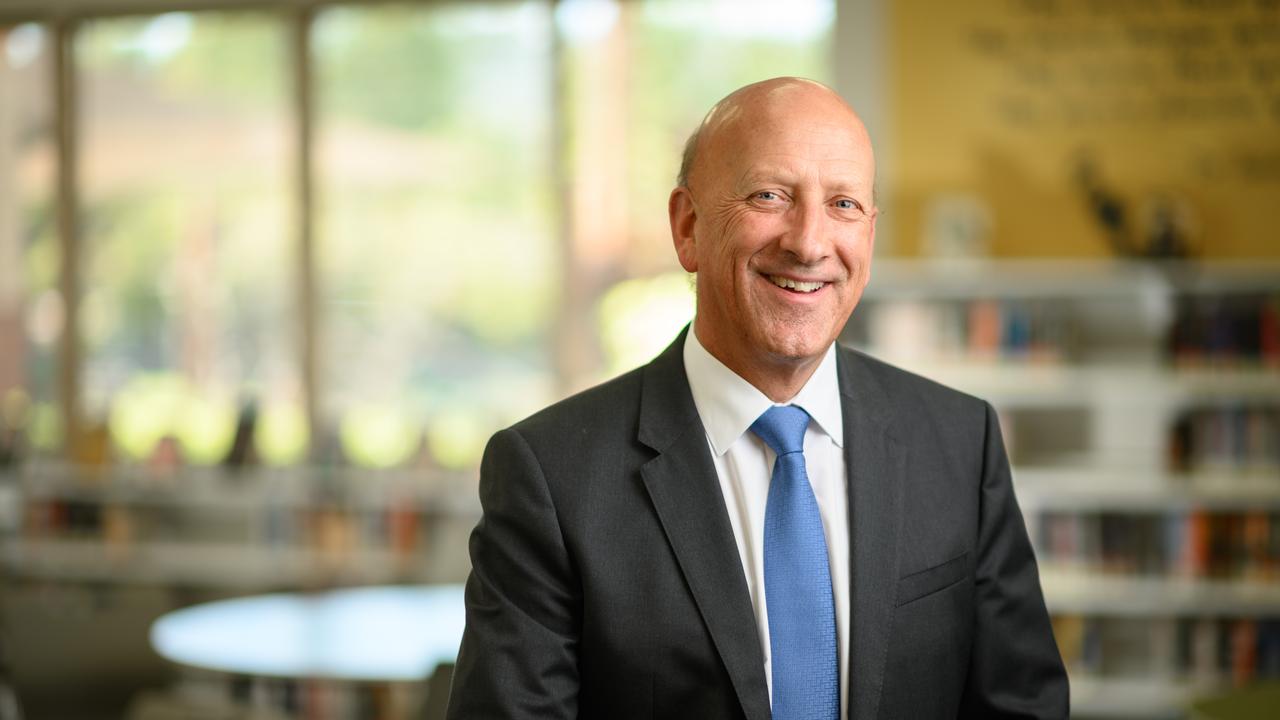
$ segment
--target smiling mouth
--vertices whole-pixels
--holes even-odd
[[[815,281],[813,282],[799,281],[789,278],[772,275],[766,275],[770,282],[781,288],[794,292],[801,293],[812,293],[817,291],[824,287],[827,283]]]

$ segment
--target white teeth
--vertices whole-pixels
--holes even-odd
[[[776,276],[768,276],[771,282],[780,287],[806,293],[813,292],[824,286],[823,282],[807,282],[797,281],[787,278]]]

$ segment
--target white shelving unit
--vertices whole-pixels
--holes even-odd
[[[1097,259],[1020,259],[998,260],[973,259],[911,260],[880,258],[874,261],[872,282],[867,289],[867,298],[953,299],[964,300],[980,297],[997,297],[1014,299],[1073,298],[1139,298],[1146,302],[1162,304],[1171,290],[1190,293],[1216,293],[1227,287],[1237,292],[1275,290],[1280,259],[1250,259],[1205,261],[1161,261]]]
[[[1101,512],[1181,512],[1195,509],[1218,510],[1257,509],[1280,512],[1280,479],[1262,470],[1236,473],[1179,475],[1170,473],[1083,467],[1053,468],[1016,468],[1014,475],[1019,501],[1025,513],[1031,514],[1044,511]]]
[[[1034,541],[1042,514],[1174,516],[1180,513],[1280,513],[1280,464],[1196,468],[1187,473],[1170,470],[1170,430],[1179,415],[1195,407],[1264,406],[1280,409],[1280,361],[1208,359],[1200,364],[1175,362],[1168,356],[1167,337],[1183,299],[1280,294],[1280,260],[1158,263],[1107,261],[878,261],[863,299],[842,339],[900,366],[991,401],[1001,415],[1014,466],[1015,486]],[[1280,618],[1280,575],[1213,580],[1184,573],[1127,575],[1042,557],[1041,579],[1052,615],[1166,623],[1172,618]],[[1145,675],[1102,675],[1072,668],[1072,708],[1075,717],[1184,718],[1191,700],[1223,688],[1228,679],[1183,676],[1157,669]],[[1016,308],[1048,332],[1029,347],[974,346],[972,323],[986,322],[1007,308]],[[979,304],[986,317],[968,314]]]
[[[1275,615],[1280,607],[1280,583],[1255,580],[1218,580],[1172,577],[1130,576],[1082,571],[1045,565],[1041,570],[1041,580],[1050,612],[1056,614],[1060,613],[1130,617],[1199,616],[1260,616]]]
[[[392,500],[416,503],[423,508],[451,512],[479,511],[479,503],[474,493],[475,473],[469,472],[308,468],[250,469],[231,471],[214,467],[193,467],[160,474],[142,467],[124,467],[98,472],[60,463],[27,467],[8,482],[19,487],[28,500],[51,498],[144,506],[191,505],[210,510],[250,511],[270,506],[310,508],[327,501],[352,509],[382,509]]]
[[[6,572],[46,580],[208,588],[249,592],[266,588],[291,587],[297,588],[383,584],[396,581],[441,582],[456,580],[457,562],[448,568],[432,562],[432,556],[366,548],[332,551],[298,547],[264,546],[247,543],[187,542],[154,541],[110,544],[96,539],[48,539],[14,544],[4,549],[3,562]],[[431,553],[445,558],[445,553]]]
[[[1167,678],[1115,679],[1081,678],[1071,677],[1071,702],[1073,715],[1144,719],[1167,718],[1171,720],[1185,716],[1187,707],[1193,699],[1212,692],[1217,688],[1210,684],[1181,681]]]
[[[230,472],[214,468],[189,468],[159,477],[143,468],[122,468],[99,474],[64,465],[47,465],[0,476],[0,487],[5,488],[6,523],[0,529],[0,573],[15,579],[189,588],[238,592],[396,582],[459,582],[469,569],[465,552],[458,552],[481,513],[473,473],[345,470],[306,468]],[[46,517],[51,512],[68,512],[69,504],[95,515],[88,528]],[[391,539],[393,522],[410,523],[399,546]]]

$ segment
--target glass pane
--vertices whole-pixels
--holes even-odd
[[[832,72],[829,59],[835,12],[835,0],[806,0],[786,3],[734,0],[645,0],[632,9],[631,60],[628,82],[632,121],[628,179],[635,199],[628,217],[638,256],[670,263],[672,256],[668,243],[653,243],[649,239],[670,237],[665,210],[686,139],[713,103],[742,85],[776,76],[793,75],[830,83]]]
[[[43,25],[29,24],[0,28],[0,468],[31,450],[53,450],[61,441],[57,399],[57,350],[63,324],[63,302],[58,290],[59,250],[57,239],[54,190],[56,161],[53,139],[52,78],[52,37]]]
[[[571,241],[578,270],[573,276],[611,276],[612,281],[580,289],[596,305],[604,375],[612,375],[647,360],[664,347],[693,313],[690,285],[681,275],[671,246],[666,208],[686,139],[713,103],[741,85],[781,75],[796,75],[830,83],[829,53],[835,14],[834,0],[776,3],[735,0],[640,0],[636,2],[564,1],[557,10],[557,26],[566,46],[572,201]]]
[[[556,192],[550,180],[550,17],[544,2],[442,5],[349,7],[326,10],[317,19],[314,44],[321,106],[318,123],[319,221],[323,412],[332,423],[344,456],[360,465],[389,466],[414,458],[433,466],[472,467],[490,432],[548,402],[555,387],[547,347],[557,291],[557,253],[552,212]]]
[[[175,448],[187,462],[203,464],[244,460],[245,447],[230,450],[239,419],[249,427],[257,419],[256,450],[274,463],[300,459],[305,445],[296,344],[288,163],[291,147],[283,25],[273,16],[249,13],[175,13],[151,17],[100,20],[87,23],[78,34],[76,47],[82,97],[83,268],[85,273],[82,326],[86,353],[84,392],[91,423],[106,423],[116,448],[127,458],[171,462]]]

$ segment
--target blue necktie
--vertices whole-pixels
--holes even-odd
[[[806,472],[802,443],[810,417],[798,406],[775,406],[766,411],[749,428],[777,453],[766,504],[764,535],[764,566],[766,601],[770,636],[772,685],[772,717],[776,720],[837,720],[839,713],[839,683],[834,606],[827,549],[819,508]]]

